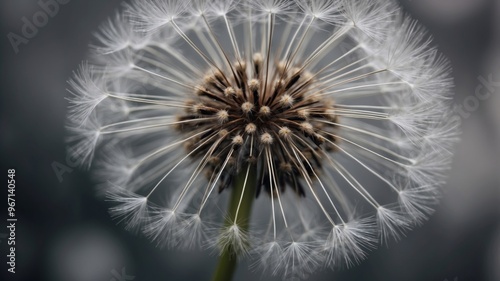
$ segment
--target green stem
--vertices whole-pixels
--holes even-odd
[[[256,188],[256,169],[254,165],[251,165],[249,169],[246,165],[235,178],[228,209],[228,216],[225,222],[225,227],[229,227],[230,225],[237,224],[243,232],[248,232],[249,223],[253,200],[254,200]],[[235,252],[233,247],[229,246],[223,249],[213,276],[211,281],[231,281],[237,265],[237,257],[238,253]],[[235,219],[237,211],[239,216]]]
[[[230,253],[229,251],[225,251],[220,255],[219,260],[216,269],[213,276],[212,277],[212,281],[231,281],[234,273],[236,269],[237,261],[237,257],[233,254],[235,253]]]

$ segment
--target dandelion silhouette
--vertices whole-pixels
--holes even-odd
[[[302,0],[214,1],[138,0],[131,3],[102,26],[96,36],[91,62],[85,62],[70,81],[69,151],[86,167],[93,166],[110,200],[117,204],[109,210],[131,230],[140,230],[161,246],[178,247],[209,246],[220,250],[221,260],[213,280],[230,280],[238,257],[250,256],[262,270],[288,278],[303,278],[319,267],[350,266],[365,258],[366,252],[378,243],[400,238],[405,231],[423,222],[432,212],[449,166],[452,148],[457,140],[459,123],[451,115],[448,104],[452,86],[448,62],[431,46],[431,40],[416,22],[403,15],[393,1]]]

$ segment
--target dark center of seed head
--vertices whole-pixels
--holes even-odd
[[[335,113],[335,104],[321,92],[321,85],[304,69],[281,62],[269,66],[268,74],[262,54],[255,54],[251,64],[244,61],[235,62],[229,70],[212,69],[196,88],[194,100],[186,102],[187,110],[179,116],[179,120],[184,121],[183,125],[174,128],[186,138],[202,132],[201,136],[191,139],[185,146],[192,158],[203,161],[208,181],[212,178],[211,173],[224,169],[221,176],[219,191],[229,187],[234,176],[248,163],[257,165],[259,182],[258,194],[261,188],[268,193],[275,192],[269,185],[269,171],[274,171],[272,176],[283,191],[288,186],[301,196],[306,196],[299,179],[310,178],[321,171],[321,160],[325,154],[334,150],[337,141],[335,137],[337,117]],[[221,159],[221,161],[208,161],[211,159]]]

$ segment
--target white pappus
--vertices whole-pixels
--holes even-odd
[[[358,262],[378,243],[400,238],[405,231],[424,221],[432,212],[451,161],[453,146],[458,140],[459,123],[450,117],[449,102],[453,84],[448,63],[432,46],[432,41],[423,28],[402,13],[392,0],[311,0],[214,0],[136,0],[127,5],[100,28],[92,45],[92,58],[83,64],[70,80],[69,151],[84,166],[93,168],[114,205],[110,211],[131,229],[142,231],[159,245],[173,247],[211,246],[222,249],[229,245],[272,274],[301,278],[322,266],[349,266]],[[237,179],[242,179],[243,189],[240,199],[234,206],[235,215],[227,226],[229,195]],[[245,191],[255,198],[250,218],[238,218],[246,203]]]

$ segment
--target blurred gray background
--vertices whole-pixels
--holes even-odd
[[[89,173],[75,168],[65,154],[66,80],[86,56],[92,32],[121,4],[120,0],[62,0],[58,11],[46,18],[38,17],[41,28],[15,51],[8,37],[11,32],[21,34],[24,16],[31,20],[42,9],[36,0],[3,0],[0,5],[1,22],[0,36],[0,121],[1,173],[6,173],[9,168],[16,168],[17,190],[17,256],[16,275],[7,274],[7,243],[1,234],[5,234],[7,188],[1,186],[0,214],[0,280],[75,281],[124,281],[209,280],[217,258],[209,252],[200,250],[191,252],[158,249],[144,237],[127,232],[111,220],[107,212],[108,203],[96,197]],[[309,280],[323,280],[486,281],[500,281],[500,24],[500,0],[401,0],[404,9],[429,29],[441,51],[451,60],[456,84],[455,106],[462,107],[463,135],[457,151],[449,182],[437,211],[426,224],[408,233],[407,238],[372,251],[367,260],[353,268],[333,271],[326,269],[311,276]],[[235,280],[281,280],[248,269],[248,264],[240,264]]]

